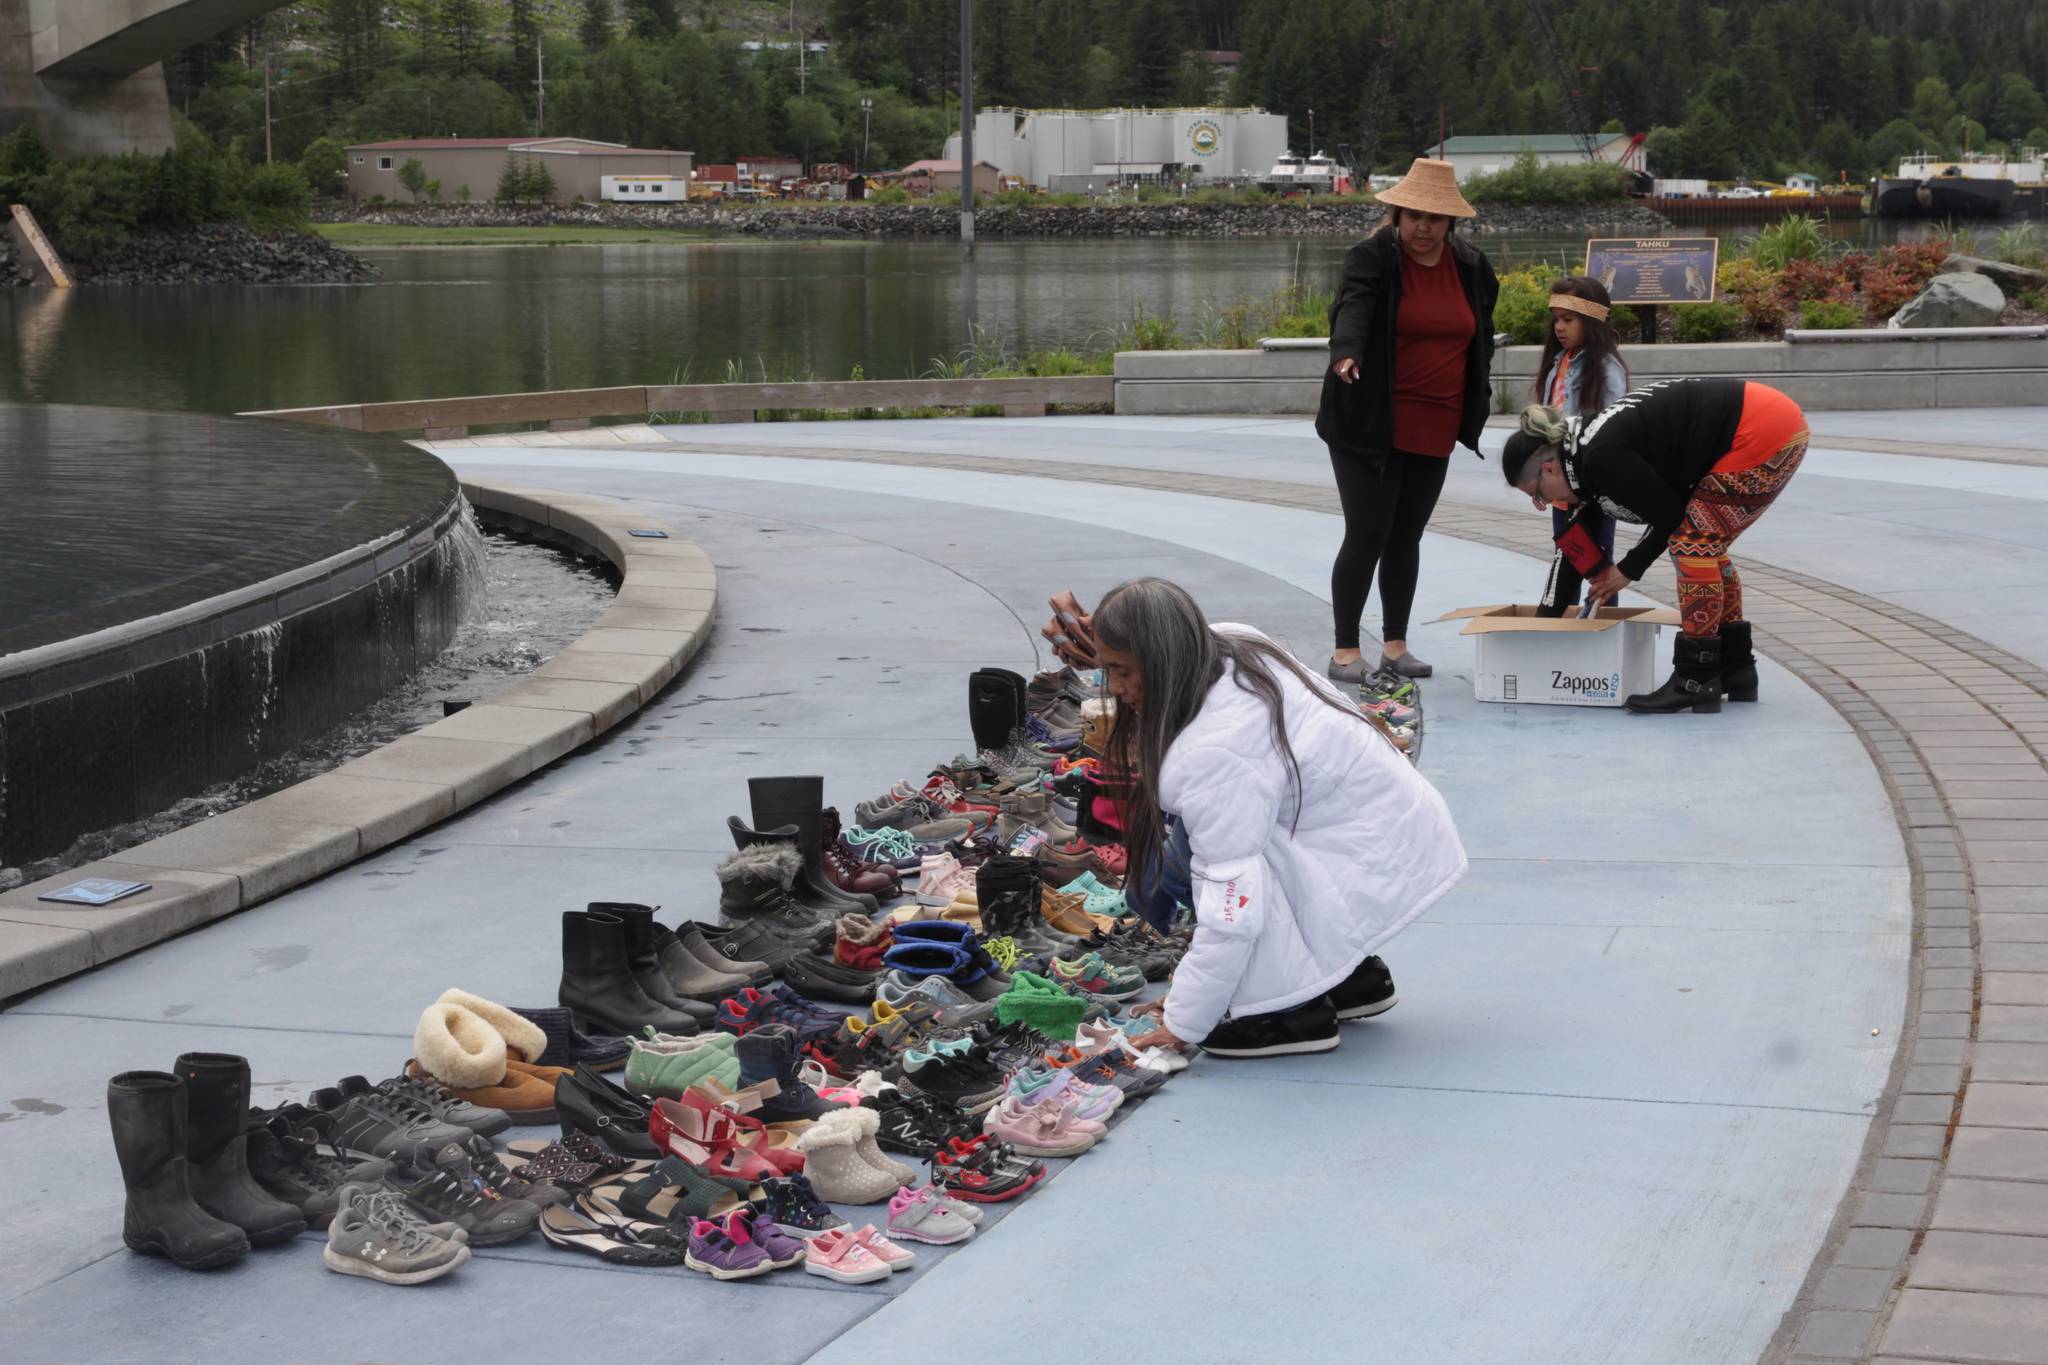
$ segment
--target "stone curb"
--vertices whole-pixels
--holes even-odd
[[[464,478],[463,492],[474,506],[525,531],[575,543],[608,558],[624,575],[618,599],[578,641],[500,693],[332,770],[247,805],[45,880],[0,894],[0,1000],[7,1000],[261,902],[430,827],[583,745],[640,709],[683,669],[709,636],[716,614],[718,582],[710,557],[672,529],[611,500]],[[152,889],[96,909],[39,902],[37,896],[87,877],[150,882]],[[662,531],[662,538],[632,536],[634,530]]]
[[[1829,582],[1742,559],[1744,597],[1761,650],[1827,699],[1863,742],[1890,795],[1911,871],[1913,916],[1909,990],[1895,1058],[1857,1166],[1813,1265],[1763,1357],[1767,1361],[1978,1360],[2048,1365],[2048,671],[1928,617]],[[931,467],[1130,487],[1333,512],[1331,496],[1322,486],[1167,470],[940,453],[670,442],[687,451]],[[1432,531],[1546,559],[1553,553],[1545,521],[1488,506],[1447,500],[1431,522]]]

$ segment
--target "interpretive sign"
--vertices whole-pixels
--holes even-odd
[[[1705,302],[1713,299],[1719,242],[1715,237],[1679,238],[1595,239],[1588,241],[1586,274],[1602,283],[1615,304],[1679,304]]]

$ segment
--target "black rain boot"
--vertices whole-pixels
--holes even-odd
[[[1054,938],[1039,906],[1044,886],[1033,859],[998,854],[976,870],[976,895],[986,938],[1011,937],[1023,955],[1057,951],[1070,945],[1067,941]]]
[[[1015,727],[1012,691],[1006,679],[984,673],[970,675],[968,694],[968,708],[970,727],[977,750],[1000,749],[1008,740]]]
[[[649,997],[636,982],[627,963],[623,921],[614,915],[569,910],[562,915],[563,967],[557,1002],[571,1012],[573,1026],[587,1033],[623,1037],[638,1037],[649,1024],[659,1031],[686,1035],[697,1032],[695,1020],[688,1014],[665,1007]]]
[[[794,826],[804,866],[791,887],[799,902],[830,912],[833,918],[848,912],[872,914],[880,908],[875,896],[842,891],[831,883],[820,862],[824,801],[821,775],[750,778],[748,784],[755,829],[763,830]]]
[[[185,1269],[214,1269],[242,1258],[251,1246],[241,1227],[208,1214],[192,1197],[188,1161],[188,1103],[186,1083],[176,1074],[133,1070],[114,1076],[108,1084],[107,1105],[115,1149],[126,1189],[122,1240],[133,1251],[163,1255]]]
[[[253,1247],[288,1241],[307,1229],[303,1213],[297,1206],[274,1197],[256,1183],[247,1165],[247,1128],[252,1075],[246,1058],[229,1054],[187,1053],[176,1059],[173,1070],[185,1083],[188,1113],[186,1150],[189,1186],[194,1201],[209,1214],[239,1226]]]
[[[719,912],[727,925],[754,925],[794,944],[806,944],[829,932],[836,920],[819,918],[818,912],[795,901],[791,885],[800,869],[800,856],[792,842],[769,840],[744,848],[720,862],[715,871],[721,885]]]
[[[1724,621],[1720,630],[1722,688],[1727,701],[1756,703],[1758,697],[1758,678],[1752,640],[1751,624],[1747,621],[1731,622]]]
[[[628,967],[636,985],[657,1004],[688,1016],[694,1020],[698,1030],[710,1027],[717,1018],[716,1006],[688,999],[677,992],[662,968],[654,907],[631,903],[591,903],[586,907],[590,912],[614,915],[622,921]]]
[[[1627,697],[1625,705],[1631,712],[1666,714],[1690,710],[1699,713],[1718,713],[1721,709],[1721,643],[1719,637],[1696,637],[1679,634],[1674,642],[1674,674],[1654,692]]]

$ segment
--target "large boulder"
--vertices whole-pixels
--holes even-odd
[[[2006,299],[1999,286],[1983,274],[1953,273],[1934,277],[1921,293],[1904,305],[1890,320],[1890,327],[1910,329],[1992,326],[1997,324],[2006,306]]]
[[[2027,292],[2048,293],[2048,270],[2036,269],[1968,255],[1950,255],[1938,268],[1938,273],[1967,273],[1981,275],[1991,280],[2009,295]]]

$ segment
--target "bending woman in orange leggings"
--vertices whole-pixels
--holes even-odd
[[[1566,417],[1551,407],[1528,407],[1503,452],[1503,474],[1542,508],[1603,510],[1617,520],[1647,525],[1641,540],[1614,565],[1586,537],[1569,528],[1559,537],[1560,553],[1599,560],[1583,564],[1593,601],[1610,601],[1668,548],[1677,572],[1683,632],[1675,643],[1673,676],[1656,691],[1627,698],[1627,708],[1637,712],[1719,711],[1723,695],[1734,701],[1755,701],[1757,679],[1749,625],[1743,615],[1740,579],[1727,554],[1730,543],[1769,507],[1802,462],[1810,438],[1802,411],[1788,396],[1763,384],[1733,379],[1681,379],[1649,384],[1590,417]]]

